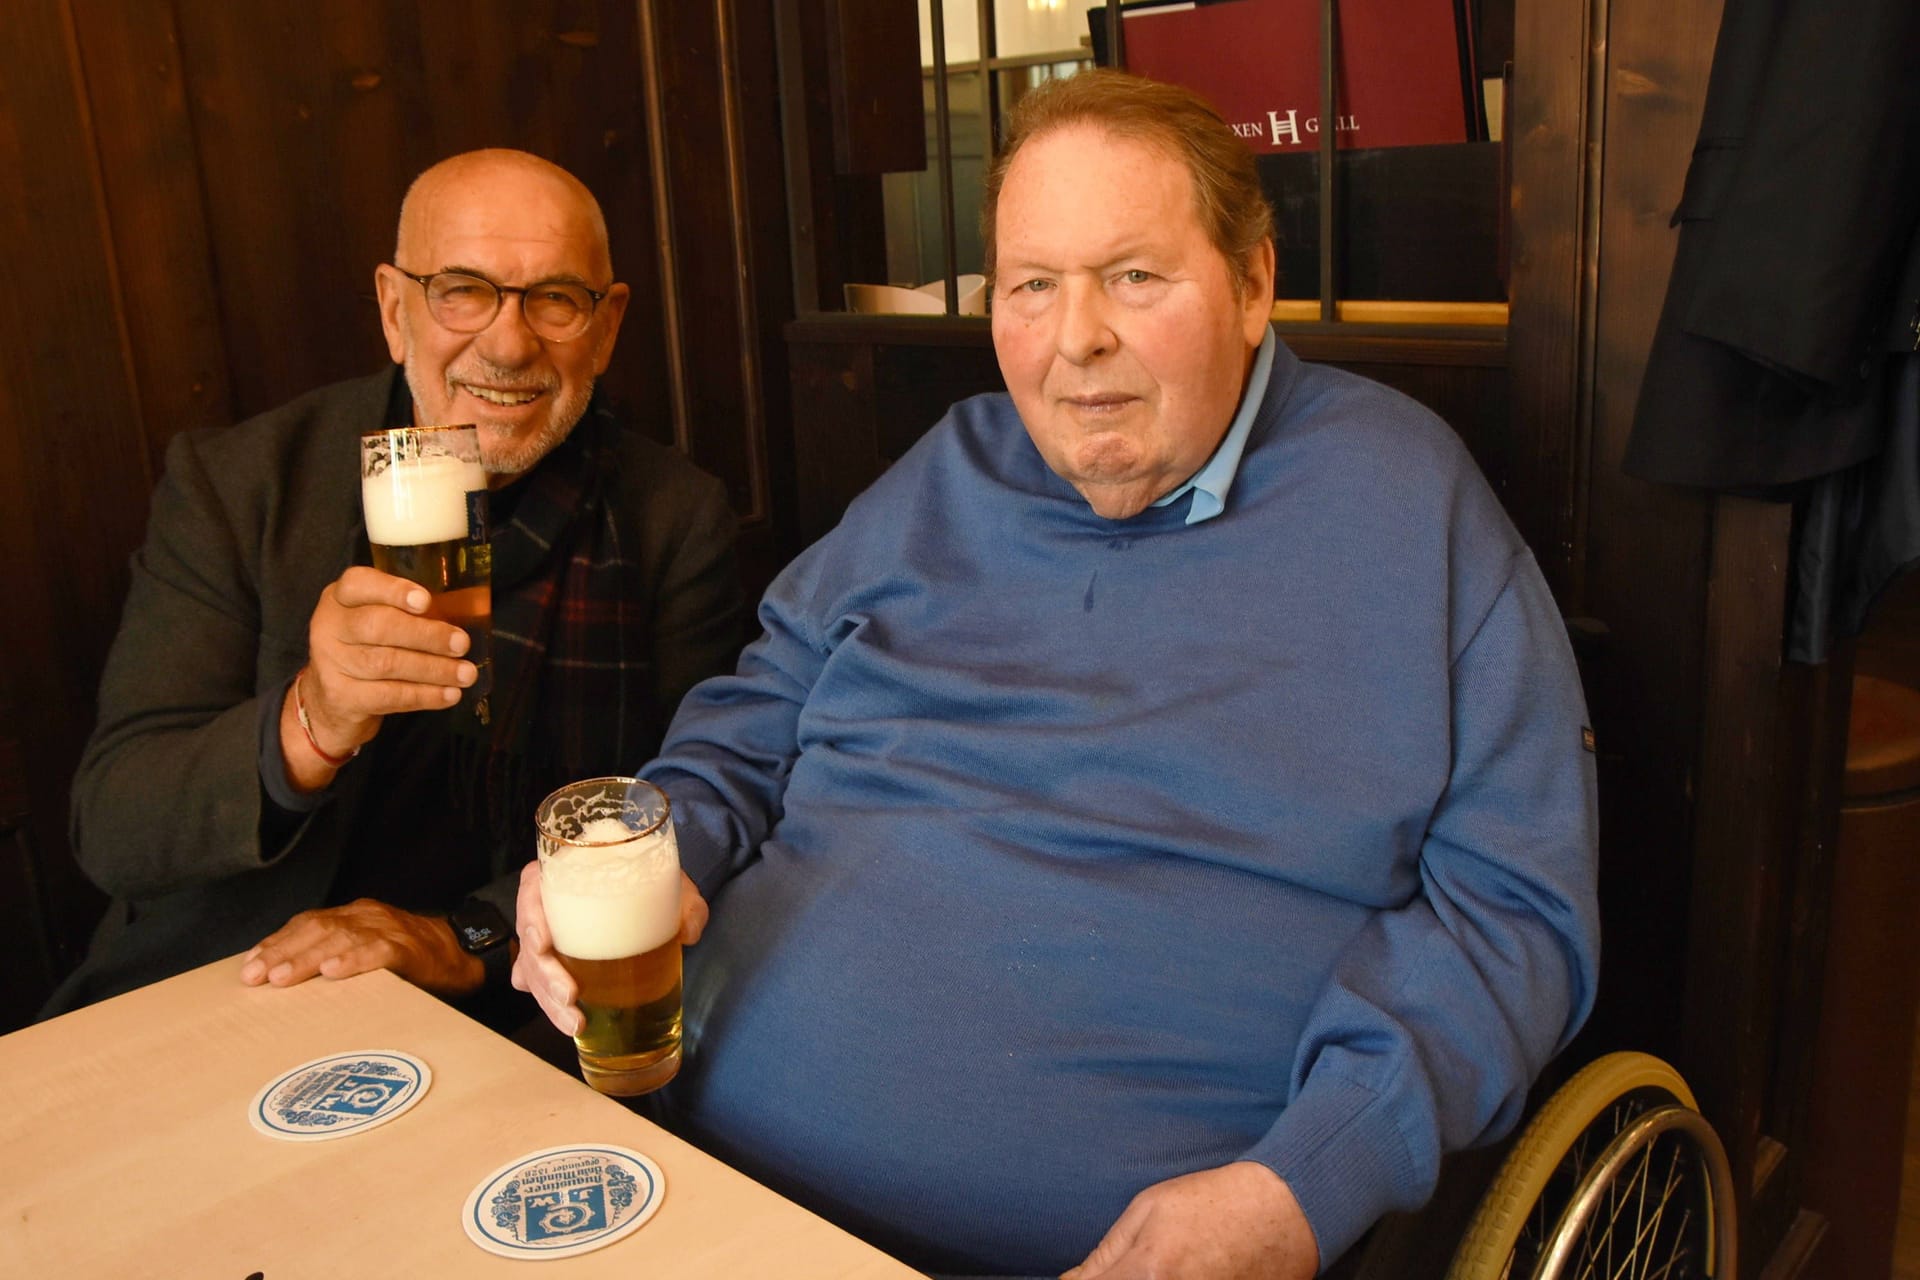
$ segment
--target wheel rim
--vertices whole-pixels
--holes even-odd
[[[1594,1176],[1619,1139],[1645,1115],[1665,1107],[1699,1114],[1692,1092],[1670,1065],[1650,1055],[1624,1050],[1592,1060],[1551,1094],[1515,1139],[1483,1195],[1448,1269],[1447,1280],[1539,1280],[1568,1211],[1583,1187],[1600,1184]],[[1699,1187],[1705,1208],[1682,1223],[1680,1215],[1662,1219],[1652,1243],[1641,1240],[1637,1269],[1620,1266],[1620,1245],[1615,1243],[1613,1274],[1590,1256],[1591,1274],[1613,1280],[1678,1280],[1708,1276],[1733,1280],[1734,1202],[1724,1155],[1705,1120],[1700,1120],[1699,1160],[1686,1157],[1687,1185]],[[1659,1249],[1676,1252],[1671,1239],[1683,1229],[1698,1242],[1671,1268],[1648,1260]],[[1564,1265],[1553,1280],[1572,1280],[1581,1274]],[[1609,1210],[1624,1212],[1629,1204],[1616,1198]]]
[[[1731,1178],[1716,1134],[1698,1113],[1676,1103],[1645,1110],[1619,1130],[1581,1176],[1569,1201],[1545,1241],[1544,1255],[1532,1273],[1536,1280],[1691,1280],[1703,1276],[1732,1277],[1734,1269]]]
[[[1534,1199],[1498,1280],[1524,1280],[1542,1274],[1539,1267],[1549,1253],[1556,1227],[1590,1173],[1618,1137],[1651,1110],[1676,1104],[1675,1096],[1664,1087],[1635,1088],[1615,1098],[1591,1120],[1566,1149],[1539,1195]]]

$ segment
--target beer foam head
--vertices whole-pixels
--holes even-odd
[[[463,539],[469,536],[467,494],[487,489],[486,473],[480,462],[439,455],[397,461],[376,475],[363,477],[363,505],[369,541],[385,546],[412,546]]]
[[[542,850],[542,898],[555,947],[564,954],[582,960],[611,959],[644,953],[668,941],[679,930],[680,870],[670,823],[652,832],[618,843],[567,845]],[[601,818],[588,823],[577,838],[588,842],[629,835],[628,828],[616,818]]]

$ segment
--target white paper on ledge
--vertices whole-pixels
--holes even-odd
[[[936,280],[914,288],[890,285],[848,283],[843,286],[848,311],[869,314],[943,314],[944,280]],[[961,274],[956,281],[959,296],[958,315],[985,315],[985,276],[978,273]]]

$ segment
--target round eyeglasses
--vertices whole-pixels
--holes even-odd
[[[543,281],[520,287],[501,285],[472,273],[444,271],[426,275],[411,273],[395,264],[396,269],[423,288],[431,315],[441,326],[458,333],[480,333],[490,325],[500,309],[503,294],[520,294],[523,317],[535,334],[549,341],[566,341],[579,336],[588,327],[597,305],[607,294],[570,281]]]

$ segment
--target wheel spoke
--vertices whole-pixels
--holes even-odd
[[[1646,1193],[1651,1183],[1650,1174],[1655,1153],[1651,1148],[1643,1152],[1636,1166],[1631,1190],[1635,1196],[1637,1204],[1634,1237],[1632,1251],[1619,1272],[1614,1273],[1615,1280],[1625,1275],[1636,1259],[1644,1262],[1649,1260],[1662,1218],[1662,1211],[1676,1181],[1679,1149],[1674,1147],[1665,1184],[1662,1189],[1659,1205],[1649,1220],[1645,1212]],[[1644,1266],[1639,1276],[1644,1278]]]
[[[1650,1237],[1656,1239],[1668,1205],[1685,1178],[1685,1171],[1682,1167],[1682,1159],[1685,1153],[1684,1145],[1678,1142],[1669,1142],[1670,1155],[1665,1181],[1660,1191],[1658,1202],[1654,1209],[1648,1231]],[[1651,1242],[1647,1247],[1646,1265],[1642,1269],[1640,1280],[1647,1280],[1653,1257]],[[1680,1248],[1680,1238],[1677,1234],[1675,1238],[1675,1249]],[[1643,1184],[1641,1199],[1644,1206],[1646,1188]]]
[[[1666,1260],[1657,1272],[1649,1273],[1645,1280],[1672,1280],[1676,1277],[1689,1278],[1696,1274],[1688,1269],[1675,1270],[1691,1260],[1692,1252],[1686,1243],[1686,1233],[1691,1221],[1692,1211],[1688,1209],[1682,1211],[1679,1226],[1674,1238],[1672,1248]]]
[[[1579,1276],[1585,1279],[1603,1275],[1610,1280],[1690,1280],[1694,1272],[1680,1269],[1693,1258],[1688,1233],[1694,1221],[1691,1208],[1680,1208],[1677,1224],[1670,1221],[1665,1210],[1686,1183],[1689,1167],[1682,1164],[1686,1152],[1679,1144],[1667,1143],[1668,1159],[1657,1192],[1652,1179],[1656,1150],[1643,1151],[1624,1178],[1614,1178],[1607,1187],[1607,1205],[1604,1222],[1590,1222],[1581,1235]],[[1629,1201],[1633,1211],[1632,1243],[1623,1243],[1626,1232],[1621,1230]],[[1625,1258],[1616,1258],[1617,1248],[1628,1248]],[[1663,1234],[1663,1227],[1673,1225],[1672,1234]],[[1667,1245],[1664,1260],[1659,1252],[1663,1242]]]
[[[1591,1222],[1583,1235],[1582,1246],[1584,1254],[1597,1260],[1601,1250],[1605,1248],[1606,1262],[1603,1271],[1611,1280],[1618,1280],[1619,1272],[1613,1266],[1613,1240],[1619,1216],[1618,1198],[1622,1191],[1620,1179],[1615,1178],[1606,1186],[1608,1210],[1605,1226],[1597,1238],[1593,1235]],[[1630,1192],[1634,1184],[1645,1175],[1644,1159],[1635,1162],[1626,1190]]]
[[[1650,1237],[1656,1237],[1661,1216],[1660,1209],[1664,1207],[1665,1198],[1671,1191],[1671,1168],[1670,1164],[1668,1185],[1663,1189],[1660,1205],[1655,1210],[1649,1223],[1647,1211],[1647,1193],[1652,1179],[1644,1178],[1639,1180],[1636,1197],[1636,1232],[1634,1253],[1643,1262],[1634,1280],[1645,1280],[1647,1268],[1651,1265],[1652,1247]],[[1653,1153],[1649,1149],[1644,1159],[1644,1164],[1650,1167]]]

